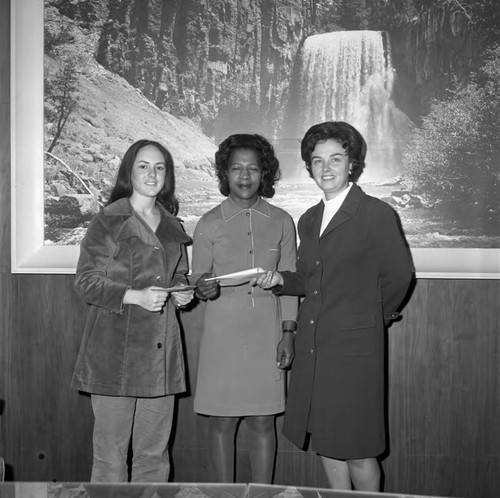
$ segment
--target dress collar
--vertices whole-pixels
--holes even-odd
[[[250,208],[243,208],[239,206],[228,196],[221,204],[222,216],[225,222],[229,221],[242,212],[251,211],[258,213],[269,218],[270,218],[270,205],[259,196],[257,200]]]

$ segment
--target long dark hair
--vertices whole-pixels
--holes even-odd
[[[305,134],[301,142],[301,156],[305,163],[309,175],[313,177],[311,166],[311,155],[318,143],[331,139],[339,143],[347,152],[351,165],[351,169],[349,175],[349,181],[354,182],[358,180],[364,169],[367,147],[364,139],[358,130],[348,123],[340,121],[328,121],[311,126]]]
[[[157,201],[163,205],[172,215],[177,215],[179,208],[179,203],[175,196],[175,180],[174,165],[172,157],[170,153],[164,146],[157,142],[151,140],[143,139],[137,141],[131,145],[124,155],[117,173],[116,181],[109,198],[107,205],[122,198],[131,196],[133,192],[132,179],[131,181],[133,165],[140,149],[146,146],[151,145],[155,147],[161,152],[164,157],[166,171],[165,182],[164,186],[157,196]]]
[[[220,145],[215,155],[215,166],[221,194],[227,197],[230,193],[228,177],[228,170],[229,162],[232,152],[238,149],[250,149],[255,151],[257,155],[259,165],[262,172],[258,195],[268,198],[272,198],[275,194],[274,183],[280,179],[281,173],[279,167],[279,162],[275,155],[273,147],[266,138],[257,134],[234,134],[225,139]]]

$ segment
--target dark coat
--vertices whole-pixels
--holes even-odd
[[[311,208],[299,219],[298,228],[300,240],[296,272],[283,272],[284,286],[278,293],[305,296],[299,311],[297,336],[295,342],[295,358],[292,368],[283,431],[284,435],[299,447],[305,447],[307,432],[311,433],[313,449],[323,455],[340,459],[353,459],[377,456],[385,450],[384,390],[385,333],[384,314],[386,323],[398,316],[397,311],[407,292],[412,278],[413,268],[410,253],[400,229],[395,212],[388,204],[365,194],[355,183],[340,208],[319,238],[319,234],[324,206],[323,201]]]
[[[82,242],[74,287],[90,306],[72,381],[73,388],[96,394],[147,397],[178,393],[185,391],[185,371],[180,333],[174,304],[169,298],[162,313],[153,313],[135,305],[123,305],[123,298],[127,289],[141,289],[151,286],[167,287],[182,281],[187,282],[186,276],[188,268],[185,244],[191,240],[185,232],[178,220],[160,205],[161,221],[155,233],[133,210],[128,198],[123,198],[109,205],[94,217]]]

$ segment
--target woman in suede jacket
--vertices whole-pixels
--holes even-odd
[[[174,408],[174,394],[186,391],[182,346],[175,307],[186,305],[193,297],[193,290],[170,292],[165,288],[186,285],[188,268],[185,245],[190,239],[175,216],[178,206],[174,195],[175,183],[173,160],[169,152],[159,143],[141,139],[130,147],[123,158],[109,202],[93,219],[82,242],[75,280],[75,289],[89,305],[83,336],[72,380],[72,387],[90,393],[95,418],[93,441],[93,463],[91,480],[95,482],[117,482],[130,480],[157,482],[167,481],[169,473],[168,445]],[[127,469],[127,453],[132,436],[132,470]]]

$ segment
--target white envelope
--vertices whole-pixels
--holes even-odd
[[[239,285],[247,282],[253,278],[262,274],[266,271],[259,267],[254,268],[241,271],[218,276],[205,279],[206,281],[215,280],[219,280],[221,286],[230,286]]]

